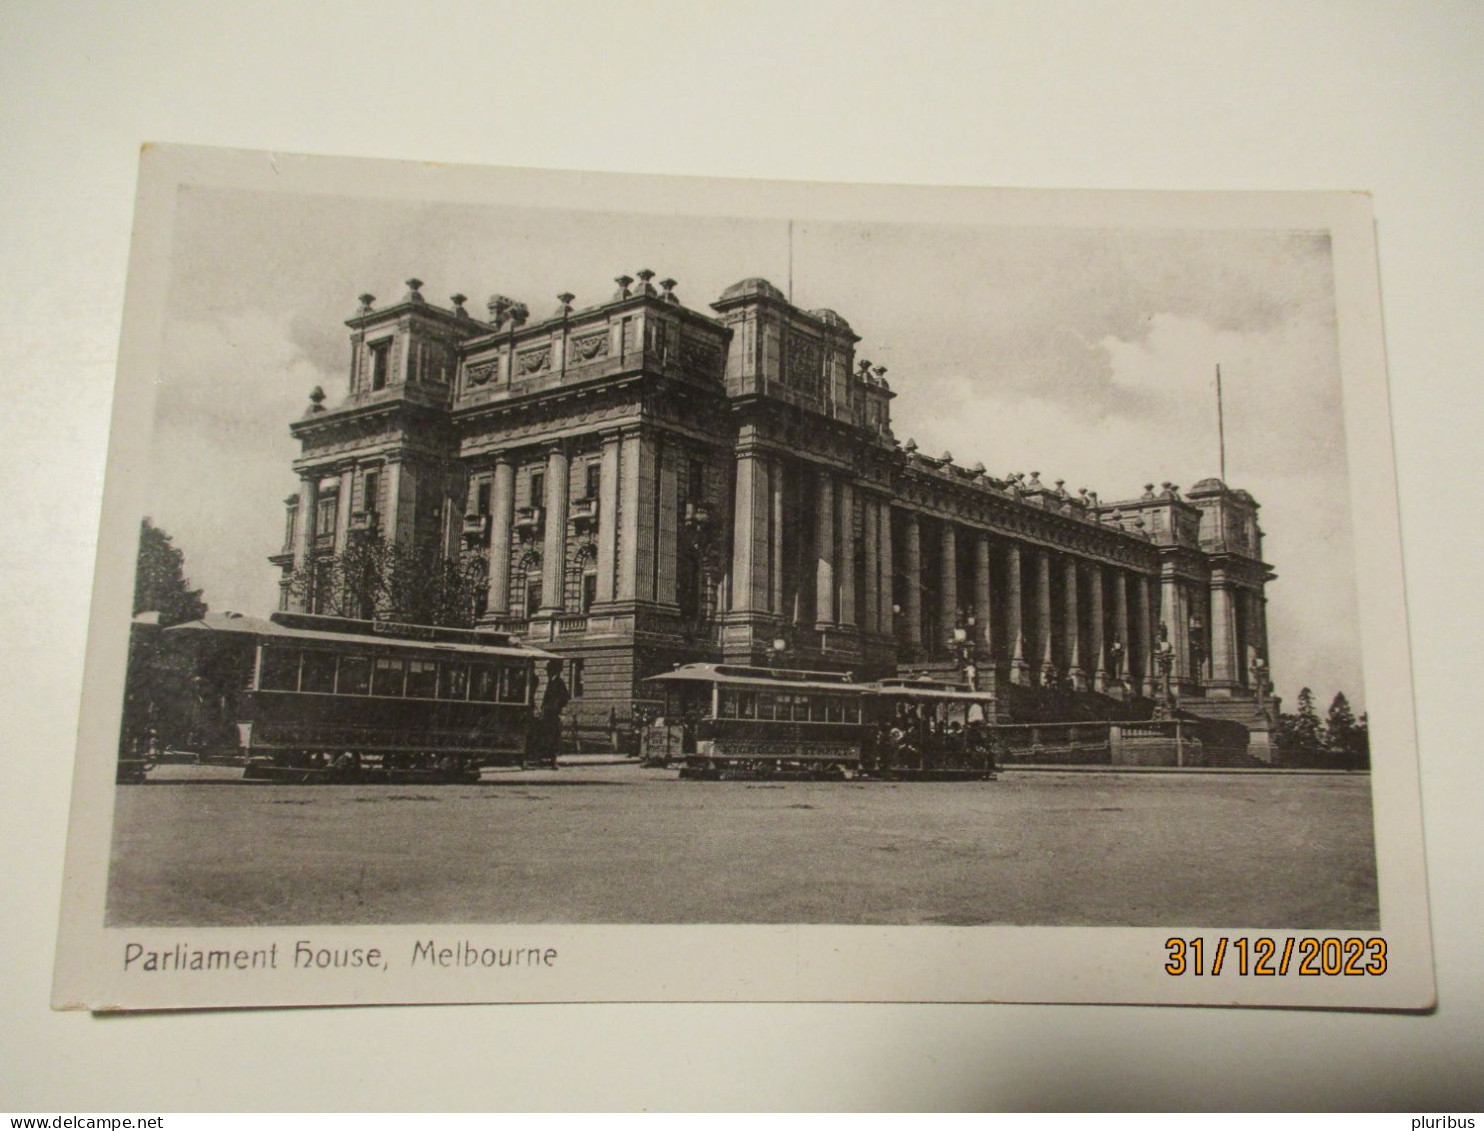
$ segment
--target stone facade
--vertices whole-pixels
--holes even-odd
[[[378,310],[368,294],[352,319],[347,397],[332,408],[318,395],[291,432],[301,443],[298,492],[287,499],[283,607],[294,602],[287,580],[306,555],[334,553],[360,530],[377,529],[390,540],[486,559],[489,582],[481,620],[579,661],[577,709],[586,720],[627,719],[645,696],[642,679],[685,661],[720,660],[851,671],[863,676],[971,665],[979,685],[997,689],[1005,716],[1042,694],[1101,696],[1133,708],[1162,691],[1158,654],[1168,654],[1170,685],[1187,710],[1258,703],[1269,678],[1262,537],[1253,497],[1208,478],[1184,495],[1169,482],[1117,503],[1042,482],[1037,472],[1001,479],[895,440],[885,370],[854,356],[858,337],[835,311],[800,309],[762,278],[735,283],[703,314],[683,306],[672,282],[621,276],[609,301],[577,310],[565,293],[551,316],[532,321],[524,305],[496,294],[479,320],[456,295],[449,309],[428,304],[414,279],[401,301]]]

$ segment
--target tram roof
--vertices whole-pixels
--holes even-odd
[[[524,660],[561,659],[557,654],[513,642],[504,644],[482,643],[475,640],[421,639],[400,635],[355,631],[351,627],[372,622],[342,622],[335,630],[300,627],[242,614],[208,612],[198,619],[174,626],[166,632],[203,632],[236,634],[286,642],[316,642],[480,656],[492,658],[516,658]],[[391,626],[392,630],[404,630],[410,626]]]
[[[841,673],[763,668],[742,665],[695,663],[684,665],[672,671],[647,678],[644,682],[698,682],[788,690],[809,690],[825,692],[863,694],[868,690],[867,685],[854,682],[847,673]]]
[[[939,687],[929,687],[915,686],[909,683],[868,684],[867,690],[870,694],[881,697],[896,697],[920,700],[971,702],[992,702],[996,698],[993,692],[986,691],[956,690]]]

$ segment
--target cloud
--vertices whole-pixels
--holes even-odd
[[[265,559],[279,548],[284,498],[296,485],[290,466],[298,447],[288,433],[288,424],[301,415],[314,385],[324,385],[333,398],[339,391],[328,372],[291,339],[286,323],[259,310],[246,310],[227,315],[179,320],[170,324],[164,345],[151,460],[148,512],[187,555],[187,570],[213,608],[258,611],[276,604],[275,571]]]

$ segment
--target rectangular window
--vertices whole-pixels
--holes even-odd
[[[465,700],[468,696],[469,670],[468,665],[461,663],[445,663],[440,668],[437,698],[448,700]]]
[[[810,712],[810,704],[807,698],[800,697],[794,702],[793,713],[793,717],[794,721],[808,721]]]
[[[527,700],[528,688],[527,669],[523,666],[508,666],[503,669],[502,678],[501,699],[506,702],[523,703]]]
[[[384,389],[388,383],[390,366],[391,340],[387,339],[370,345],[371,363],[371,389],[375,391]]]
[[[582,576],[581,587],[581,612],[586,615],[596,599],[597,577],[596,573],[586,573]]]
[[[757,711],[757,693],[744,691],[737,694],[738,717],[742,719],[752,719],[756,717]]]
[[[498,669],[489,664],[477,663],[470,666],[470,700],[483,702],[495,702],[498,696]]]
[[[414,660],[408,662],[405,695],[410,698],[430,699],[435,697],[437,680],[437,663],[430,661],[420,661]]]
[[[532,577],[527,579],[526,592],[526,617],[533,617],[542,606],[542,582],[540,578]]]
[[[595,460],[587,464],[585,468],[585,497],[589,499],[599,498],[601,477],[601,463]]]
[[[263,648],[259,680],[259,688],[263,690],[294,691],[298,689],[298,677],[300,654],[296,649],[268,646]]]
[[[376,659],[372,675],[372,695],[386,697],[400,697],[404,694],[405,666],[401,659],[382,657]]]
[[[371,660],[365,655],[342,655],[339,662],[336,688],[339,695],[367,695],[370,689]]]
[[[368,514],[378,513],[379,507],[380,483],[380,474],[376,471],[367,471],[363,480],[363,489],[362,510]]]
[[[689,460],[686,500],[698,504],[704,500],[705,466],[701,460]]]
[[[568,662],[568,681],[570,695],[575,698],[583,696],[584,658],[574,658]]]
[[[758,693],[757,706],[757,719],[770,721],[774,719],[775,709],[774,697],[771,693]],[[784,707],[785,716],[788,708]]]
[[[476,495],[476,514],[487,517],[491,512],[491,496],[492,486],[490,482],[486,480],[478,484]]]
[[[533,472],[530,477],[528,505],[534,507],[543,506],[545,489],[545,477],[543,472]]]
[[[861,705],[858,700],[850,699],[845,702],[844,709],[844,722],[852,724],[859,724],[861,720]]]
[[[338,497],[335,493],[319,499],[317,510],[316,534],[320,536],[332,536],[335,531],[338,508]]]
[[[827,702],[827,707],[828,721],[833,722],[840,722],[844,721],[844,715],[843,704],[840,699],[831,697]]]
[[[723,689],[720,695],[720,718],[736,718],[738,711],[738,693],[733,690]]]
[[[300,679],[300,690],[314,693],[331,694],[335,691],[336,654],[331,652],[313,651],[306,651],[303,655]]]

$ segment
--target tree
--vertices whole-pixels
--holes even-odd
[[[1350,765],[1357,767],[1369,766],[1369,750],[1368,719],[1365,714],[1357,721],[1343,692],[1337,693],[1328,711],[1326,735],[1326,745],[1332,752],[1342,755]]]
[[[168,626],[199,618],[207,611],[208,605],[201,599],[202,589],[191,590],[184,574],[184,553],[173,545],[170,535],[153,524],[152,519],[145,517],[141,524],[137,559],[133,613],[159,612],[161,625]]]
[[[1325,732],[1325,744],[1329,749],[1339,752],[1347,752],[1352,748],[1356,723],[1355,717],[1346,697],[1343,692],[1337,692],[1327,712]]]
[[[1358,764],[1363,767],[1370,768],[1370,754],[1368,713],[1364,712],[1359,717],[1352,733],[1352,749]]]
[[[1297,714],[1283,713],[1280,717],[1280,744],[1288,753],[1309,754],[1318,753],[1323,747],[1323,729],[1315,707],[1314,695],[1310,688],[1304,687],[1299,693]]]
[[[299,565],[290,579],[288,592],[310,610],[326,615],[451,627],[470,627],[476,622],[487,581],[487,562],[472,554],[456,559],[444,558],[435,546],[411,547],[384,539],[379,532],[354,533],[343,551]]]

